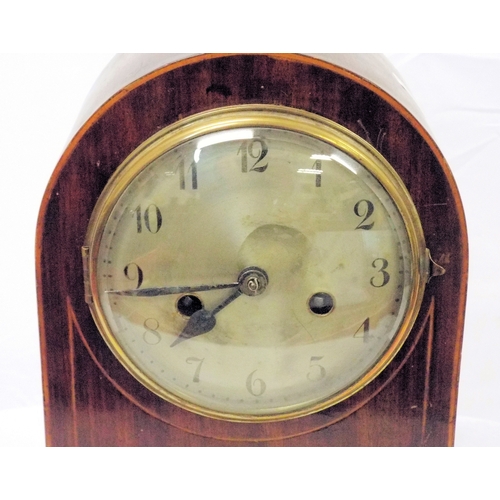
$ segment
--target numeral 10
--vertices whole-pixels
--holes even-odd
[[[143,212],[141,209],[141,205],[138,205],[134,211],[136,220],[138,234],[142,233],[143,229],[143,221],[145,227],[150,233],[155,234],[159,231],[162,225],[162,215],[160,209],[155,205],[151,203]]]

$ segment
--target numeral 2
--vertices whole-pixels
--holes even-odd
[[[359,217],[364,217],[360,224],[355,229],[367,230],[371,230],[374,226],[374,222],[369,223],[365,224],[374,212],[374,206],[372,202],[368,200],[359,200],[354,207],[354,211],[355,215]]]

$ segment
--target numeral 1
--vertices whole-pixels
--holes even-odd
[[[321,187],[322,177],[322,164],[321,160],[316,160],[313,166],[314,171],[315,170],[319,172],[315,175],[315,184],[317,188]]]
[[[186,175],[184,159],[182,159],[179,164],[177,169],[179,173],[180,187],[181,190],[186,190]],[[197,166],[195,161],[193,161],[188,169],[191,173],[191,189],[196,190],[198,188]]]

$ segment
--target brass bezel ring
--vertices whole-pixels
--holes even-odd
[[[89,283],[92,300],[90,307],[93,318],[103,338],[117,359],[142,385],[161,398],[182,408],[204,416],[230,421],[243,422],[275,422],[309,415],[337,404],[356,394],[377,377],[392,361],[406,340],[418,315],[428,277],[428,262],[423,231],[419,217],[408,190],[395,170],[376,149],[351,131],[326,118],[298,109],[274,105],[240,105],[218,108],[193,115],[163,129],[148,139],[129,155],[113,174],[98,200],[89,223],[85,244],[89,249]],[[339,392],[309,406],[263,415],[235,414],[209,409],[184,400],[168,391],[145,374],[134,364],[115,338],[106,318],[98,297],[97,257],[103,232],[111,212],[120,196],[139,173],[161,155],[188,141],[211,133],[249,127],[261,127],[276,128],[304,134],[334,146],[356,160],[376,178],[394,202],[403,220],[410,244],[411,254],[411,280],[412,286],[407,309],[399,330],[382,356],[357,380]]]

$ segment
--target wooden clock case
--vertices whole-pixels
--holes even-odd
[[[53,173],[43,200],[37,229],[36,261],[47,446],[447,446],[453,445],[467,278],[467,240],[464,216],[458,192],[448,165],[424,126],[418,110],[388,63],[382,57],[364,55],[230,54],[200,55],[128,55],[115,58],[94,87],[79,122],[78,129]],[[133,378],[114,357],[96,328],[85,299],[82,247],[92,209],[110,176],[131,152],[150,136],[181,118],[213,108],[250,103],[282,105],[312,112],[337,122],[371,143],[391,164],[406,184],[422,221],[426,242],[435,262],[447,272],[429,281],[417,321],[401,351],[380,376],[351,398],[316,414],[281,422],[249,423],[228,422],[196,415],[158,398]]]

